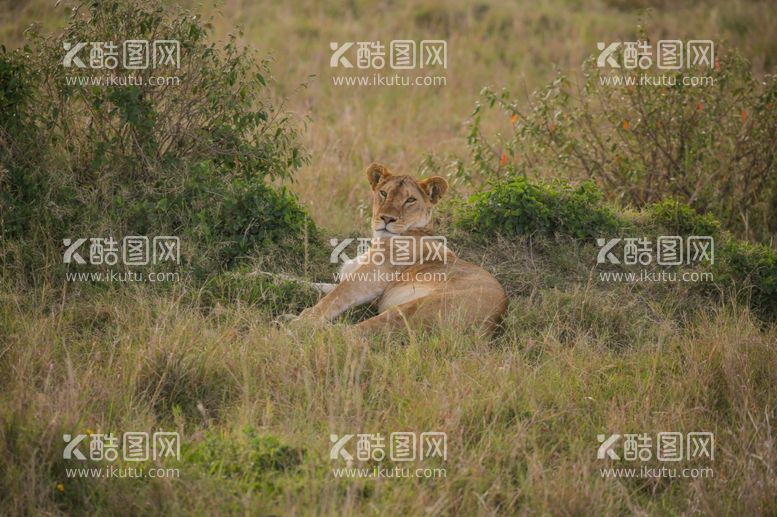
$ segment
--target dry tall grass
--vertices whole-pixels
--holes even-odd
[[[403,344],[358,340],[341,327],[290,335],[249,307],[223,308],[204,315],[197,307],[139,289],[81,299],[25,300],[11,294],[2,297],[2,381],[0,438],[4,513],[151,513],[416,514],[612,514],[641,513],[773,514],[776,455],[773,428],[777,360],[774,329],[763,331],[747,312],[731,306],[713,310],[694,322],[680,323],[653,310],[650,323],[642,324],[650,310],[632,307],[626,320],[615,324],[607,318],[623,309],[619,299],[580,288],[564,294],[550,290],[512,305],[505,335],[492,342],[445,333],[411,337]],[[63,434],[162,428],[183,433],[183,459],[180,479],[66,479],[62,448]],[[436,430],[448,432],[447,477],[440,479],[337,480],[330,472],[329,433],[386,432],[393,430]],[[597,432],[712,431],[716,436],[713,479],[603,479],[599,469],[612,465],[596,459]],[[301,464],[279,472],[252,472],[249,465],[228,465],[242,472],[238,477],[215,475],[195,458],[206,437],[239,443],[247,426],[305,452]],[[607,328],[625,325],[636,333],[630,346],[613,347]]]

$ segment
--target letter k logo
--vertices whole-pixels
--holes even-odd
[[[613,460],[618,460],[620,459],[613,449],[616,442],[620,439],[621,435],[616,433],[606,438],[604,434],[597,435],[597,439],[601,444],[597,452],[597,459],[605,459],[605,456]]]
[[[597,257],[597,264],[603,264],[608,262],[612,264],[620,264],[620,260],[610,251],[622,240],[619,238],[615,238],[608,241],[603,238],[597,238],[597,244],[600,248]]]
[[[330,450],[330,460],[336,460],[340,458],[345,459],[350,464],[354,458],[345,448],[346,443],[353,437],[353,434],[347,434],[339,437],[335,434],[330,434],[330,441],[334,444]]]
[[[353,68],[352,64],[344,55],[347,50],[353,46],[354,42],[347,42],[338,47],[338,42],[330,42],[330,49],[334,51],[333,55],[330,58],[330,67],[334,68],[341,64],[345,68]]]
[[[620,47],[621,43],[617,42],[612,43],[608,46],[606,46],[605,42],[598,42],[597,47],[601,52],[597,59],[597,68],[604,68],[606,64],[613,68],[620,68],[620,66],[613,56],[614,52]]]
[[[86,45],[88,43],[82,42],[76,43],[74,47],[70,42],[64,42],[63,45],[64,50],[67,51],[62,63],[64,67],[69,68],[74,64],[79,68],[85,68],[86,66],[77,55]]]
[[[87,436],[84,434],[79,434],[73,437],[69,434],[63,434],[63,439],[67,444],[63,452],[63,459],[70,459],[74,457],[79,460],[85,460],[86,458],[83,454],[77,447]]]

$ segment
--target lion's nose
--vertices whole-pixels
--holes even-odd
[[[385,215],[381,215],[380,217],[384,222],[387,225],[391,223],[396,221],[397,219],[396,217]]]

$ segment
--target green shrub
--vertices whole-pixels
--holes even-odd
[[[602,194],[590,181],[574,186],[558,181],[551,184],[533,183],[522,177],[513,177],[504,181],[491,183],[490,188],[476,193],[469,198],[459,212],[456,222],[460,227],[486,237],[497,235],[510,236],[540,233],[548,235],[560,234],[582,239],[590,239],[617,232],[622,224],[610,210],[602,204]]]
[[[244,259],[276,251],[280,247],[285,249],[286,264],[295,264],[297,259],[302,257],[305,239],[314,244],[318,242],[318,231],[294,195],[284,187],[274,188],[257,179],[233,178],[209,161],[192,165],[185,176],[173,176],[160,183],[160,187],[139,198],[130,191],[126,192],[128,199],[117,194],[114,205],[125,222],[116,221],[115,226],[124,226],[138,233],[152,232],[160,228],[168,228],[175,231],[185,241],[198,243],[197,256],[191,265],[199,271],[217,270],[234,266]]]
[[[13,144],[18,139],[28,140],[34,135],[29,118],[29,113],[34,93],[36,78],[31,70],[16,54],[9,52],[4,46],[0,46],[0,236],[7,234],[18,234],[24,222],[29,220],[32,214],[28,207],[42,187],[40,176],[32,173],[24,166],[29,164],[30,158],[25,152]],[[17,162],[19,167],[9,167],[9,160]],[[11,217],[12,206],[18,211]]]
[[[297,130],[289,122],[289,115],[272,105],[267,87],[271,72],[267,60],[257,61],[251,52],[239,49],[234,34],[221,48],[208,41],[212,26],[190,11],[174,11],[155,0],[134,1],[111,0],[87,3],[88,12],[75,16],[60,36],[44,37],[35,31],[30,32],[28,45],[14,52],[16,62],[23,61],[41,78],[36,101],[48,101],[33,112],[47,139],[55,141],[64,152],[57,158],[66,160],[62,168],[76,168],[81,174],[145,180],[168,173],[168,166],[209,160],[240,176],[262,178],[289,178],[292,171],[302,163],[302,153],[296,142]],[[122,86],[99,86],[72,80],[81,76],[102,77],[106,71],[63,67],[63,43],[101,41],[125,38],[154,40],[162,38],[180,42],[180,66],[149,67],[145,70],[125,70],[118,66],[115,75],[132,75],[143,84]],[[179,85],[155,85],[148,82],[151,75],[179,77]]]
[[[4,46],[0,45],[0,130],[4,140],[9,139],[11,135],[24,130],[28,121],[25,117],[33,96],[33,86],[36,79],[29,68],[21,61],[13,57]]]
[[[270,73],[267,60],[257,61],[251,51],[239,49],[234,35],[222,47],[208,41],[211,25],[187,10],[176,11],[157,0],[139,1],[111,0],[84,4],[60,35],[45,37],[31,29],[25,48],[0,52],[0,233],[5,240],[24,241],[27,252],[24,263],[4,270],[25,271],[27,277],[41,274],[43,264],[61,263],[61,243],[64,238],[146,235],[179,235],[188,261],[201,273],[232,266],[268,246],[291,246],[291,254],[300,255],[304,239],[316,232],[296,198],[285,189],[272,186],[268,182],[289,179],[306,158],[298,142],[298,125],[282,107],[274,104],[269,87]],[[157,40],[163,38],[180,42],[180,68],[167,66],[127,71],[119,65],[112,73],[143,81],[135,85],[96,85],[74,79],[106,76],[106,69],[63,67],[63,43],[134,39]],[[156,85],[149,82],[149,76],[178,77],[179,85]],[[0,250],[0,263],[11,259]],[[81,58],[88,59],[88,46]]]
[[[674,199],[669,199],[650,205],[647,209],[650,220],[661,228],[673,234],[680,235],[715,236],[720,233],[720,223],[712,216],[708,214],[700,214],[686,204]]]
[[[732,288],[735,294],[746,302],[759,316],[769,318],[777,315],[777,252],[768,246],[735,239],[729,232],[721,232],[719,221],[709,214],[700,214],[687,205],[677,200],[670,199],[647,206],[648,222],[656,226],[660,233],[687,236],[713,236],[716,246],[713,268],[715,276],[715,285]]]
[[[715,269],[715,277],[718,284],[735,288],[737,294],[746,299],[753,310],[761,317],[770,318],[777,317],[777,252],[767,246],[732,240],[727,240],[718,248]]]
[[[683,85],[680,71],[666,74],[671,87],[640,82],[643,77],[652,79],[657,70],[611,70],[597,67],[594,58],[584,63],[584,84],[578,88],[563,76],[533,94],[527,107],[513,98],[507,90],[499,92],[486,88],[470,120],[468,142],[472,164],[457,170],[464,181],[527,175],[534,177],[556,177],[561,170],[570,180],[594,180],[610,198],[640,208],[670,196],[676,198],[701,211],[713,213],[726,228],[748,239],[767,241],[777,235],[777,146],[773,145],[777,134],[777,78],[768,74],[762,82],[753,77],[751,64],[734,51],[719,53],[716,67],[687,70],[688,74],[712,78],[715,84],[703,86]],[[635,84],[619,86],[607,82],[611,73],[634,79]],[[489,109],[497,108],[504,117],[486,118]]]

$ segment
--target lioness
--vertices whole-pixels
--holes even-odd
[[[357,328],[363,331],[394,330],[408,325],[412,327],[440,324],[454,324],[469,328],[474,327],[491,333],[507,309],[507,297],[499,282],[486,271],[457,257],[440,238],[434,237],[432,225],[432,209],[446,192],[448,185],[446,179],[436,176],[419,181],[407,175],[393,175],[382,165],[373,162],[366,172],[372,191],[372,235],[369,251],[343,265],[339,283],[314,306],[303,311],[298,318],[329,322],[351,307],[378,300],[379,314],[358,324]],[[409,247],[416,250],[410,260],[404,255],[403,265],[393,265],[390,258]]]

